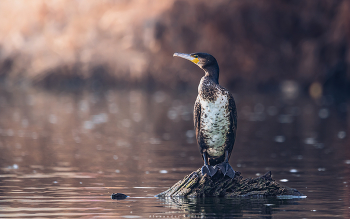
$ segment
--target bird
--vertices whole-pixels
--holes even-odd
[[[231,93],[225,88],[219,84],[219,66],[216,59],[210,54],[201,52],[188,54],[184,53],[174,53],[173,57],[180,57],[191,61],[203,70],[204,70],[205,74],[201,79],[198,88],[198,95],[195,102],[193,116],[196,138],[204,164],[201,169],[201,172],[203,176],[207,174],[212,177],[220,170],[224,175],[234,179],[235,172],[228,162],[236,139],[237,121],[237,113],[235,101]]]

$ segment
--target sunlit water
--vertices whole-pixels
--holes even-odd
[[[55,93],[39,90],[1,90],[0,98],[0,218],[178,218],[350,218],[350,170],[349,119],[347,115],[348,102],[335,104],[331,97],[316,101],[308,97],[259,94],[235,94],[239,118],[237,139],[230,162],[236,171],[240,171],[244,177],[256,177],[271,170],[274,179],[287,186],[295,188],[308,197],[304,199],[234,199],[216,198],[194,199],[158,199],[153,197],[201,166],[202,162],[194,137],[192,117],[192,110],[196,95],[195,91],[175,93],[159,91],[146,92],[142,90],[113,90],[101,92]],[[111,200],[110,195],[119,192],[130,196],[124,200]]]

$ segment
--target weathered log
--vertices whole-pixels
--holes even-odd
[[[219,170],[213,177],[209,177],[206,173],[203,177],[200,169],[199,169],[184,177],[184,179],[180,180],[167,190],[157,195],[159,197],[231,197],[276,197],[280,196],[289,197],[300,197],[304,195],[295,189],[283,186],[271,178],[271,170],[262,176],[253,179],[249,178],[244,179],[238,171],[233,179],[227,176],[224,176]]]

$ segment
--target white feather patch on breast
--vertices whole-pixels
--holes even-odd
[[[230,123],[230,119],[229,110],[227,110],[227,105],[229,104],[228,99],[226,95],[219,95],[215,101],[210,101],[200,98],[201,108],[201,116],[200,127],[202,132],[206,134],[204,137],[205,138],[205,142],[207,146],[207,152],[209,156],[216,157],[222,156],[224,153],[226,136],[229,131]]]

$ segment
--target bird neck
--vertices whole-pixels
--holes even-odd
[[[219,67],[217,63],[214,64],[209,66],[206,66],[204,69],[205,72],[205,76],[209,78],[214,82],[217,84],[219,84]]]

